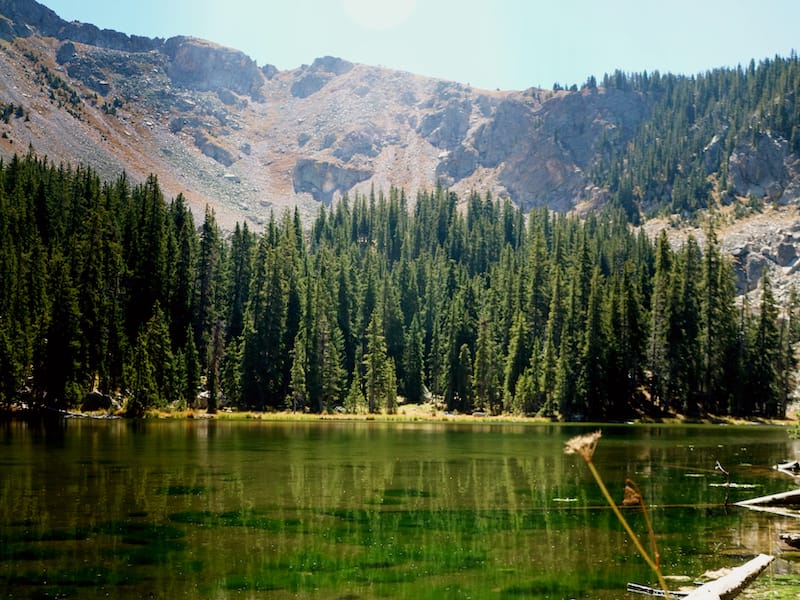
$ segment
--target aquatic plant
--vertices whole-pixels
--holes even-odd
[[[624,505],[629,506],[638,505],[642,507],[646,522],[653,552],[652,556],[647,552],[642,543],[622,513],[611,495],[600,474],[593,462],[593,455],[602,434],[599,430],[592,433],[574,437],[565,443],[564,454],[578,454],[583,458],[610,507],[632,541],[639,553],[656,575],[660,586],[666,597],[670,598],[669,590],[660,567],[660,559],[652,526],[638,486],[628,478],[626,482]]]

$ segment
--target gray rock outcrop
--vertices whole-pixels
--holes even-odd
[[[331,80],[352,70],[354,64],[336,57],[327,56],[316,59],[311,66],[304,68],[304,73],[292,84],[291,93],[295,98],[305,98],[319,91]]]
[[[235,158],[232,153],[220,145],[211,141],[204,133],[197,131],[194,136],[194,142],[198,149],[205,155],[211,158],[217,162],[225,166],[230,166],[235,162]]]
[[[197,90],[216,90],[220,88],[226,88],[240,94],[258,98],[264,81],[263,73],[252,59],[240,51],[217,46],[203,40],[179,36],[169,39],[164,45],[164,51],[171,59],[167,67],[167,73],[174,84]]]
[[[728,162],[728,169],[732,186],[735,194],[743,196],[753,195],[759,198],[767,196],[774,200],[780,197],[788,178],[785,160],[788,155],[788,146],[785,140],[774,139],[770,134],[764,134],[759,136],[754,145],[741,146],[732,152]]]
[[[373,174],[369,170],[344,167],[331,162],[308,159],[300,159],[296,162],[292,175],[292,179],[295,192],[302,193],[310,193],[316,200],[330,205],[335,193],[343,194],[357,184],[370,178]]]

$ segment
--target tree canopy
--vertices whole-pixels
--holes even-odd
[[[198,226],[183,196],[166,201],[155,176],[135,185],[125,175],[103,182],[91,168],[59,166],[29,154],[0,165],[0,404],[26,403],[59,408],[78,406],[92,389],[121,397],[130,415],[138,416],[155,407],[193,406],[203,385],[211,409],[220,405],[256,410],[393,411],[400,397],[412,402],[434,399],[450,411],[529,414],[572,419],[621,419],[654,410],[773,417],[784,416],[798,332],[794,305],[779,307],[765,278],[760,305],[752,308],[734,298],[733,265],[722,254],[712,230],[703,249],[693,239],[673,249],[663,236],[653,241],[629,225],[625,210],[610,210],[581,219],[537,210],[525,214],[507,201],[473,193],[464,201],[441,187],[418,195],[411,205],[401,189],[348,197],[323,207],[305,232],[297,212],[273,216],[258,235],[242,223],[231,234],[221,231],[210,208]]]

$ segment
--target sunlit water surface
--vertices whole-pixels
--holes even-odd
[[[3,598],[336,598],[348,600],[382,598],[622,598],[627,581],[655,585],[654,579],[606,505],[583,460],[563,453],[564,441],[593,427],[534,425],[393,424],[369,422],[147,422],[70,420],[31,424],[15,421],[0,424],[0,592]],[[735,565],[761,552],[778,554],[777,571],[800,572],[790,554],[782,552],[777,533],[795,527],[790,519],[730,506],[731,502],[793,488],[792,478],[775,472],[770,465],[800,456],[800,448],[784,428],[748,427],[605,426],[594,460],[612,492],[621,502],[626,477],[638,483],[650,508],[665,574],[696,576],[709,569]],[[642,513],[628,508],[626,515],[648,544]],[[734,487],[725,487],[726,477],[714,467],[718,460],[729,472]]]

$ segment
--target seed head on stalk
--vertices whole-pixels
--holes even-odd
[[[641,494],[636,484],[629,480],[626,483],[625,498],[628,505],[640,504],[644,512],[653,546],[653,557],[650,556],[611,496],[592,459],[598,442],[601,437],[601,430],[592,433],[574,437],[566,442],[564,450],[565,454],[578,454],[582,456],[596,481],[604,497],[617,518],[634,544],[637,550],[657,576],[659,584],[668,600],[671,596],[660,568],[658,551],[655,543],[655,539]]]

